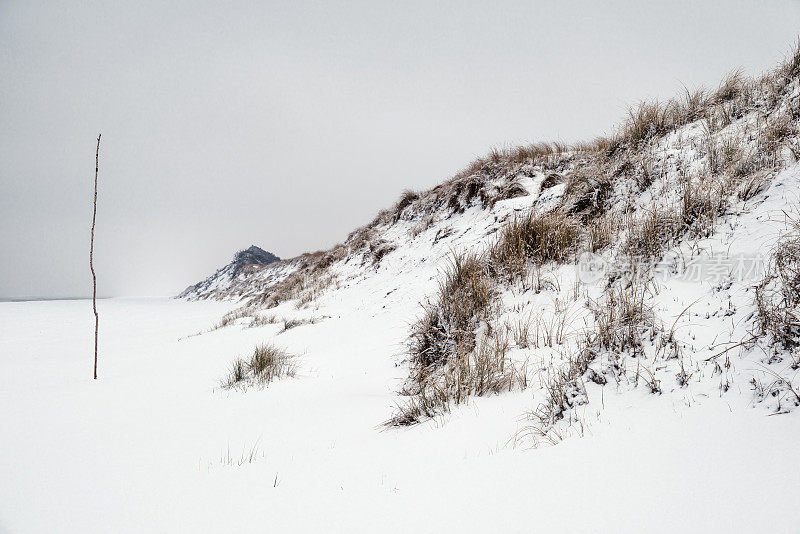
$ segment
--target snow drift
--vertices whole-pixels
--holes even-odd
[[[567,434],[586,431],[580,408],[607,388],[619,392],[643,388],[658,396],[666,391],[721,396],[740,394],[772,413],[787,413],[800,404],[795,374],[800,362],[795,333],[797,298],[769,317],[763,291],[774,278],[791,287],[799,255],[780,243],[794,240],[800,149],[798,138],[800,52],[757,80],[733,73],[714,91],[698,90],[666,103],[645,102],[634,108],[616,135],[571,147],[547,143],[491,152],[439,186],[424,192],[405,192],[395,205],[331,249],[248,270],[230,281],[216,276],[192,288],[190,298],[241,299],[242,305],[229,316],[240,327],[332,317],[331,305],[345,303],[361,309],[388,310],[409,322],[400,353],[388,343],[382,353],[407,369],[407,379],[397,387],[397,409],[384,420],[391,425],[414,424],[447,412],[471,398],[523,389],[533,396],[523,436],[534,443],[558,441]]]

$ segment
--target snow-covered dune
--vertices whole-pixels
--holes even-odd
[[[540,145],[491,154],[429,192],[406,192],[395,205],[332,249],[259,265],[232,263],[175,299],[100,300],[100,380],[92,381],[90,301],[0,303],[0,416],[4,429],[0,454],[0,529],[12,532],[260,532],[264,531],[663,532],[798,531],[797,498],[800,482],[796,446],[800,433],[800,338],[797,325],[798,246],[800,54],[758,81],[730,77],[716,90],[663,106],[643,104],[616,136],[575,147]],[[246,362],[264,344],[290,355],[294,372],[267,382]],[[482,303],[457,321],[462,297]],[[235,358],[243,358],[243,376],[230,375]]]

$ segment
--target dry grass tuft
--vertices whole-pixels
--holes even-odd
[[[246,360],[241,358],[234,360],[228,375],[222,382],[222,387],[227,389],[246,384],[255,385],[263,385],[279,378],[295,376],[296,372],[295,356],[292,355],[281,349],[269,344],[256,346],[250,358]]]
[[[592,310],[594,314],[597,327],[596,332],[589,341],[589,345],[598,349],[619,353],[629,351],[635,356],[642,351],[642,344],[643,335],[647,332],[653,333],[655,329],[655,315],[653,311],[645,301],[646,289],[644,285],[635,281],[626,287],[620,287],[608,290],[605,297],[602,301],[593,303]]]
[[[654,137],[662,135],[668,131],[670,114],[668,105],[664,105],[656,101],[649,102],[643,101],[635,108],[629,109],[628,118],[623,128],[622,136],[630,147],[637,147]]]
[[[726,76],[720,84],[718,88],[710,98],[711,103],[715,105],[723,104],[739,97],[746,89],[748,83],[746,78],[741,70],[737,69]]]
[[[800,39],[798,39],[789,56],[785,62],[778,68],[777,75],[789,80],[800,78]]]
[[[736,176],[747,174],[749,170],[747,167],[747,154],[744,139],[730,136],[718,140],[711,129],[715,127],[712,122],[706,121],[704,127],[706,133],[705,144],[707,152],[707,160],[709,173],[715,176],[727,173],[731,175]]]
[[[771,335],[773,341],[787,348],[800,347],[800,229],[795,221],[793,229],[780,240],[774,250],[764,280],[756,287],[755,300],[758,312],[760,335]]]
[[[479,173],[474,173],[469,175],[455,179],[448,184],[447,199],[447,205],[450,210],[455,213],[461,213],[467,208],[472,205],[473,201],[480,198],[480,194],[486,186],[488,180],[485,174]]]
[[[565,213],[580,217],[583,221],[602,215],[606,210],[613,187],[612,177],[604,168],[596,164],[591,164],[579,168],[569,175],[562,203]]]
[[[485,261],[476,254],[456,254],[444,274],[436,301],[425,307],[423,315],[412,328],[410,349],[412,364],[418,374],[424,374],[429,367],[440,365],[458,350],[471,350],[474,344],[474,331],[480,321],[489,318],[496,291],[494,282],[490,276]]]
[[[665,249],[673,243],[681,233],[681,220],[675,209],[665,209],[653,208],[641,216],[631,220],[628,224],[626,239],[622,247],[623,252],[631,256],[646,259],[652,259],[660,257]]]
[[[592,349],[584,348],[567,358],[566,364],[560,367],[550,369],[550,373],[544,384],[546,394],[545,399],[534,411],[527,415],[535,421],[534,427],[526,429],[533,433],[536,438],[545,437],[550,429],[560,420],[564,418],[565,413],[570,409],[587,403],[588,399],[583,382],[583,377],[589,370],[589,366],[596,357],[596,353]],[[594,372],[593,377],[600,383],[605,383],[605,378],[601,375]]]
[[[764,278],[756,288],[754,300],[758,311],[757,331],[753,334],[753,340],[764,336],[774,351],[767,364],[779,362],[788,357],[790,366],[781,372],[792,370],[793,374],[784,376],[768,367],[763,367],[763,373],[773,379],[766,387],[754,375],[752,383],[758,402],[771,398],[776,404],[776,413],[781,413],[783,402],[788,398],[794,406],[800,406],[800,387],[793,384],[800,366],[798,351],[800,344],[800,221],[791,220],[791,230],[780,239],[774,250]]]
[[[336,282],[337,277],[327,271],[327,263],[315,262],[304,268],[302,267],[288,276],[280,282],[273,286],[258,299],[254,299],[253,304],[260,304],[268,308],[272,308],[291,300],[297,300],[297,307],[303,307],[311,302]],[[326,256],[322,256],[323,261]]]
[[[237,308],[226,313],[222,316],[220,320],[208,329],[199,331],[191,335],[190,337],[196,336],[215,331],[235,324],[240,319],[251,317],[255,317],[255,308],[245,304],[244,306]]]
[[[725,213],[726,199],[724,188],[724,183],[708,179],[703,181],[688,181],[684,188],[681,206],[681,220],[684,231],[688,231],[693,237],[706,237],[712,234],[717,217]]]
[[[787,145],[790,139],[798,136],[798,129],[797,120],[790,115],[785,113],[778,113],[770,117],[764,130],[759,139],[758,154],[758,160],[762,168],[775,168],[779,166],[783,147]]]
[[[394,214],[393,218],[393,222],[397,222],[402,218],[404,211],[416,201],[419,197],[419,193],[409,190],[405,190],[402,194],[400,198],[394,206],[392,210]]]
[[[545,346],[551,348],[558,345],[563,345],[567,340],[567,330],[574,318],[574,313],[571,312],[569,307],[565,305],[555,298],[552,313],[544,313],[544,309],[540,309],[540,313],[535,319],[533,332],[528,336],[528,340],[534,348],[539,348]]]
[[[387,424],[391,426],[415,424],[421,420],[449,410],[452,404],[460,404],[471,396],[479,396],[527,385],[526,373],[515,366],[508,356],[509,339],[503,329],[491,327],[491,322],[496,313],[496,281],[492,278],[489,266],[484,257],[476,254],[456,254],[453,258],[440,283],[437,299],[425,306],[423,314],[413,327],[409,344],[410,377],[402,393],[407,397]]]
[[[674,122],[680,125],[691,123],[701,118],[709,104],[709,98],[704,88],[699,88],[692,92],[686,88],[683,100],[677,102],[674,108],[675,112]]]
[[[620,230],[621,224],[622,216],[611,212],[607,212],[601,216],[591,220],[588,224],[589,251],[594,252],[599,252],[612,244]]]
[[[527,375],[524,367],[518,367],[508,358],[509,339],[498,329],[483,335],[471,349],[459,344],[440,367],[429,367],[415,377],[412,389],[406,391],[406,400],[397,406],[395,413],[385,424],[389,426],[409,426],[450,410],[452,405],[456,405],[466,402],[470,397],[494,394],[527,386]]]
[[[724,215],[727,205],[727,197],[726,182],[709,179],[686,180],[681,197],[680,204],[676,207],[654,208],[627,223],[626,239],[622,247],[623,252],[630,256],[650,260],[659,258],[667,248],[671,247],[682,237],[687,234],[693,237],[707,237],[713,234],[715,224],[719,216]]]
[[[524,277],[530,260],[539,265],[550,261],[562,263],[571,257],[575,250],[579,236],[579,225],[574,219],[558,212],[549,212],[538,214],[531,212],[527,216],[519,217],[515,216],[504,226],[496,243],[489,252],[489,258],[494,269],[507,274],[513,279]]]
[[[280,321],[276,316],[272,315],[254,315],[254,316],[248,327],[255,328],[267,325],[276,324]]]
[[[276,334],[281,334],[291,329],[304,325],[317,323],[320,319],[313,317],[309,318],[305,318],[283,319],[283,328]]]
[[[766,190],[769,186],[770,182],[770,176],[766,173],[760,172],[758,173],[754,173],[743,180],[740,185],[737,194],[738,198],[743,201],[750,200]]]
[[[781,167],[783,160],[783,149],[788,146],[791,150],[798,134],[797,121],[786,113],[776,113],[767,118],[759,130],[755,143],[748,143],[747,137],[727,136],[719,139],[713,133],[714,121],[706,121],[706,143],[708,155],[708,168],[712,175],[727,174],[740,180],[763,171],[771,171]]]
[[[511,181],[496,189],[495,191],[488,195],[484,193],[481,197],[484,205],[491,208],[499,201],[525,196],[529,194],[527,190],[523,185],[516,181]]]

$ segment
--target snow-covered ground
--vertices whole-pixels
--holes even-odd
[[[587,406],[585,434],[552,447],[515,446],[517,433],[527,424],[521,414],[533,408],[532,394],[524,391],[475,400],[444,417],[409,429],[382,429],[407,370],[397,365],[409,324],[418,308],[409,290],[385,308],[358,307],[376,289],[367,284],[340,293],[340,301],[328,304],[323,321],[277,334],[278,324],[254,329],[231,327],[187,338],[215,323],[231,303],[117,299],[101,301],[100,380],[91,380],[92,337],[90,301],[0,303],[0,422],[0,530],[10,532],[129,532],[476,531],[667,532],[800,531],[796,510],[800,485],[796,456],[800,428],[792,415],[768,417],[743,395],[698,396],[688,404],[683,390],[654,397],[641,389],[617,395],[611,387]],[[270,340],[299,354],[300,375],[244,392],[217,388],[233,356],[247,354],[256,342]]]

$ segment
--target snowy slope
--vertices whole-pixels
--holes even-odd
[[[539,146],[487,157],[429,192],[405,193],[396,204],[332,249],[243,270],[228,265],[175,300],[101,300],[100,381],[90,380],[90,303],[84,301],[0,303],[1,418],[7,431],[0,445],[0,529],[11,532],[444,531],[688,532],[799,531],[796,444],[800,436],[798,350],[763,331],[756,292],[774,267],[773,253],[797,228],[800,165],[797,161],[800,82],[797,71],[740,86],[728,81],[696,110],[688,103],[668,120],[644,107],[620,137],[581,147]],[[524,378],[506,390],[450,398],[409,427],[385,425],[408,401],[415,370],[410,335],[437,301],[455,254],[476,253],[493,285],[491,311],[474,322],[472,357],[490,340],[503,342],[502,357]],[[523,277],[513,278],[492,259],[510,226],[530,215],[557,214],[578,229],[565,261],[526,261]],[[266,341],[296,356],[297,373],[268,383],[222,387],[232,362]],[[603,326],[625,295],[634,295],[641,318],[614,317],[615,330]],[[452,361],[428,371],[435,387]]]
[[[500,283],[497,316],[483,326],[490,331],[504,329],[508,360],[525,369],[525,387],[536,399],[524,411],[533,412],[533,441],[559,441],[565,434],[584,433],[582,416],[549,406],[554,377],[572,365],[574,354],[591,349],[593,358],[587,371],[601,383],[615,382],[618,392],[647,385],[655,394],[674,389],[686,395],[723,395],[733,388],[754,403],[749,389],[762,390],[757,401],[775,412],[791,410],[800,400],[792,390],[798,357],[762,357],[776,349],[753,333],[759,328],[753,288],[765,277],[772,246],[789,227],[786,214],[797,213],[798,168],[789,148],[777,148],[766,162],[765,141],[781,128],[788,147],[798,140],[794,117],[800,108],[800,90],[796,80],[786,84],[779,97],[769,98],[758,84],[749,96],[709,106],[702,116],[613,157],[599,157],[584,149],[546,149],[540,158],[490,158],[429,192],[403,195],[399,203],[330,251],[307,256],[297,269],[269,285],[260,272],[195,296],[219,298],[250,297],[233,317],[238,328],[288,321],[310,322],[302,330],[313,331],[323,322],[339,317],[336,307],[401,317],[404,325],[387,340],[385,353],[401,366],[406,366],[406,343],[424,304],[435,298],[443,272],[455,254],[488,252],[510,222],[530,212],[546,214],[554,210],[565,211],[591,231],[609,221],[609,243],[593,253],[576,251],[573,261],[533,266],[528,280]],[[652,315],[636,335],[646,339],[641,348],[644,359],[610,347],[585,346],[603,319],[599,313],[616,293],[629,290],[631,271],[648,270],[639,295]],[[652,257],[643,259],[628,252],[640,229],[656,215],[660,226],[655,233],[667,236]],[[578,376],[569,381],[568,408],[581,408],[600,388]],[[513,339],[523,323],[537,341]],[[602,271],[587,278],[587,265],[601,266]],[[550,336],[557,329],[559,341],[542,343],[540,337]],[[693,202],[691,209],[706,210],[696,216],[684,206]],[[730,362],[732,354],[744,359],[737,366]],[[770,377],[786,381],[774,389]],[[718,170],[722,158],[728,158],[727,169]],[[594,210],[604,210],[603,215],[586,215]]]

